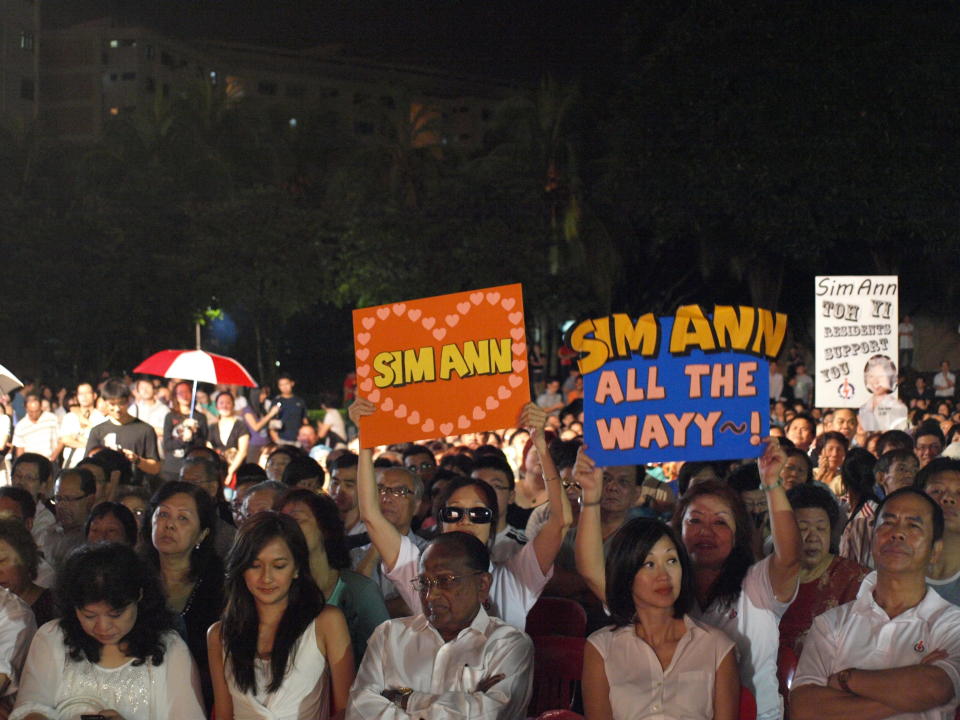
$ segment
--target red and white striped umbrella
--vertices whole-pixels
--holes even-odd
[[[246,369],[237,361],[232,358],[199,350],[163,350],[152,355],[135,368],[134,372],[215,384],[232,384],[255,388],[257,383]]]

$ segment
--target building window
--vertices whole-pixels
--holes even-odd
[[[27,78],[21,78],[20,97],[25,100],[34,100],[35,92],[35,85],[33,79]]]
[[[275,96],[277,91],[277,85],[273,82],[261,81],[258,85],[258,94],[264,95]]]
[[[32,51],[34,47],[34,35],[30,32],[26,30],[21,30],[20,36],[19,47],[23,50]]]
[[[287,98],[301,98],[305,96],[306,92],[306,87],[303,85],[296,84],[298,85],[287,85],[285,89],[285,93]]]
[[[124,81],[131,81],[136,79],[136,72],[123,72],[120,78]]]

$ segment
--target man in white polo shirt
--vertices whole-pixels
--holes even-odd
[[[26,453],[35,453],[48,458],[51,462],[55,462],[63,447],[59,434],[59,421],[53,413],[42,411],[40,395],[31,392],[25,399],[26,416],[15,424],[12,441],[15,455],[20,455]]]
[[[890,718],[918,720],[948,720],[954,717],[960,685],[960,610],[926,587],[925,575],[930,563],[935,562],[943,547],[944,515],[938,504],[921,491],[908,486],[891,493],[878,508],[872,553],[877,570],[865,578],[855,601],[830,610],[816,618],[807,639],[793,683],[790,707],[791,720],[808,720]]]

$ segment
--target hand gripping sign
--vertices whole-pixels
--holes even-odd
[[[651,312],[635,321],[623,314],[583,321],[571,331],[570,346],[581,353],[580,368],[584,376],[584,435],[591,457],[600,465],[638,464],[667,461],[729,459],[760,456],[769,421],[769,359],[776,357],[785,338],[787,315],[750,307],[716,306],[710,317],[697,305],[680,306],[673,317],[656,318]]]
[[[516,284],[353,310],[357,382],[361,394],[379,405],[380,411],[364,419],[364,444],[378,445],[488,430],[515,427],[522,407],[530,400],[522,289]]]

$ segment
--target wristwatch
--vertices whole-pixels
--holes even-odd
[[[838,683],[843,691],[852,694],[856,694],[849,688],[848,681],[853,671],[853,668],[843,669],[838,675],[837,678]]]

